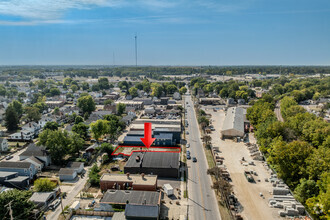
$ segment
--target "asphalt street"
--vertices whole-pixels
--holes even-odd
[[[185,105],[187,112],[186,118],[189,124],[186,130],[190,134],[185,136],[187,140],[190,144],[190,148],[186,148],[191,152],[191,158],[196,157],[198,161],[195,163],[191,160],[187,160],[188,172],[188,211],[189,219],[202,220],[217,220],[221,219],[214,190],[211,187],[211,177],[207,173],[208,166],[206,158],[205,153],[202,146],[201,136],[199,131],[198,124],[195,112],[193,107],[193,103],[192,99],[190,95],[186,95],[184,98]]]

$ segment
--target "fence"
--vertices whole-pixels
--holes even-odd
[[[114,213],[115,212],[111,212],[97,211],[90,211],[78,209],[78,210],[75,211],[75,214],[78,215],[94,216],[112,217]]]

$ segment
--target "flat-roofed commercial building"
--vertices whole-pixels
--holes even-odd
[[[159,177],[179,178],[179,172],[180,162],[179,158],[180,154],[178,153],[154,152],[133,152],[126,164],[124,168],[124,173],[137,174],[142,174],[140,173],[156,175]]]
[[[105,191],[109,189],[127,190],[128,189],[134,190],[151,191],[156,191],[157,189],[157,175],[132,174],[126,173],[128,174],[113,174],[107,173],[102,175],[100,179],[100,186],[102,191]]]

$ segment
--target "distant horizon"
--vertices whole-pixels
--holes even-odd
[[[139,66],[131,65],[118,65],[98,64],[22,64],[12,65],[0,64],[0,67],[44,67],[51,66],[62,67],[60,66],[67,67],[65,66],[79,67],[83,66],[90,67],[96,66],[97,67],[133,67],[131,68],[140,67],[250,67],[248,66],[255,67],[330,67],[330,65],[325,64],[325,65],[319,64],[321,65],[307,65],[303,64],[299,65],[300,64],[294,65],[289,65],[271,64],[267,64],[263,65],[259,64],[239,65],[151,65],[153,64],[147,65],[137,65]]]

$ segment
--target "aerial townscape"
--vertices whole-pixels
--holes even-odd
[[[1,67],[1,102],[0,211],[1,219],[9,218],[10,211],[14,219],[81,219],[85,218],[126,219],[290,219],[329,218],[329,174],[330,68],[318,67],[158,67]],[[145,123],[151,123],[151,136],[155,139],[149,148],[142,140],[146,135]],[[304,71],[316,74],[298,74]]]
[[[287,220],[330,220],[330,0],[324,0],[129,0],[0,0],[0,220]]]

